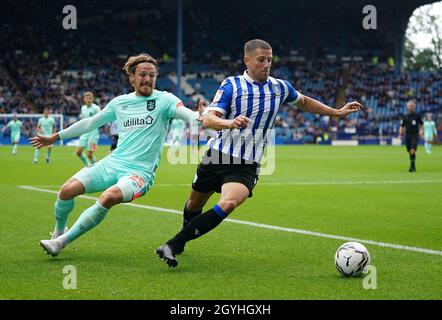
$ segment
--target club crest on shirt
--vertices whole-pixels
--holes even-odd
[[[415,126],[416,124],[416,120],[412,120],[412,125]]]
[[[147,103],[147,109],[148,111],[152,111],[155,110],[156,106],[156,101],[154,100],[148,100]]]

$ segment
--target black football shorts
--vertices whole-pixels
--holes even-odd
[[[418,146],[418,142],[419,138],[417,135],[406,135],[405,138],[405,144],[408,152],[412,149],[417,150]]]
[[[223,154],[223,161],[214,161],[213,155],[214,151],[210,148],[206,153],[198,167],[192,186],[193,189],[198,192],[206,193],[214,191],[220,194],[222,185],[229,182],[237,182],[246,186],[249,191],[249,197],[252,197],[252,191],[258,180],[259,165],[255,162],[246,163],[238,159],[235,159],[227,155]],[[228,162],[226,162],[226,156]]]

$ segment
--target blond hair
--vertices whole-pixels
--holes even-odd
[[[141,53],[141,54],[134,56],[129,57],[124,66],[123,69],[129,76],[134,74],[137,66],[138,64],[147,62],[153,64],[158,70],[158,65],[157,60],[148,54],[144,53]]]

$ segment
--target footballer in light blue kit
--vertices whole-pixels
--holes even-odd
[[[10,137],[11,141],[11,143],[13,146],[12,150],[12,154],[15,155],[17,154],[17,149],[20,138],[21,132],[22,126],[23,128],[23,123],[19,120],[17,119],[17,115],[14,115],[12,120],[8,122],[8,124],[2,129],[2,133],[3,132],[9,127],[11,131]]]
[[[49,111],[46,107],[43,112],[44,112],[44,116],[40,118],[39,119],[37,125],[37,131],[44,136],[51,136],[54,132],[55,123],[56,123],[54,118],[49,115]],[[40,148],[36,148],[34,152],[33,164],[37,164],[38,163],[38,159],[40,154]],[[47,147],[46,158],[46,163],[50,163],[50,160],[52,152],[52,145]]]
[[[89,166],[91,164],[95,164],[96,160],[94,153],[98,144],[99,138],[99,129],[97,128],[95,129],[83,134],[79,138],[79,144],[76,151],[76,155],[78,156],[85,166]],[[83,98],[85,103],[81,108],[80,119],[84,119],[89,118],[97,114],[101,110],[99,106],[93,103],[94,97],[93,93],[88,91],[84,93]],[[86,155],[82,152],[86,148]]]
[[[110,101],[104,109],[92,117],[81,120],[66,129],[47,137],[40,135],[30,139],[33,146],[38,148],[47,145],[53,144],[56,140],[72,138],[100,127],[108,123],[117,120],[119,141],[116,149],[100,161],[93,165],[82,169],[66,182],[60,189],[55,206],[55,227],[51,240],[43,240],[39,243],[46,253],[55,256],[67,245],[99,224],[105,217],[112,206],[124,202],[129,202],[144,195],[151,188],[155,178],[155,172],[158,167],[170,120],[176,118],[189,122],[200,117],[200,113],[187,109],[179,99],[171,93],[155,90],[155,85],[158,73],[156,60],[147,54],[142,54],[128,58],[124,68],[135,88],[135,92],[119,96]],[[82,213],[71,229],[67,229],[67,219],[74,206],[74,197],[86,193],[91,193],[104,191],[100,196],[97,202]],[[201,103],[200,109],[204,109]]]
[[[172,144],[171,148],[175,148],[175,156],[179,156],[184,133],[186,129],[186,125],[184,121],[179,119],[173,119],[171,123],[170,128],[172,135]]]
[[[432,119],[432,114],[428,114],[426,119],[428,120],[424,121],[423,128],[424,132],[425,148],[426,153],[431,154],[432,152],[432,144],[435,137],[437,138],[437,131],[436,126],[433,120]]]
[[[173,119],[171,123],[172,141],[172,145],[179,146],[180,146],[182,141],[184,132],[185,132],[186,126],[185,122],[179,119]]]

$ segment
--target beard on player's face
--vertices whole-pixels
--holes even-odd
[[[146,79],[140,78],[142,79],[137,79],[135,82],[135,87],[136,91],[145,96],[147,96],[151,95],[155,87],[156,79]]]
[[[156,80],[158,75],[156,66],[150,63],[141,63],[136,66],[135,73],[131,76],[131,80],[134,86],[137,93],[144,96],[150,96],[155,88]]]
[[[252,66],[249,70],[250,76],[255,80],[260,81],[258,82],[263,82],[267,81],[268,78],[270,73],[270,67],[264,67],[264,68],[260,66]]]

